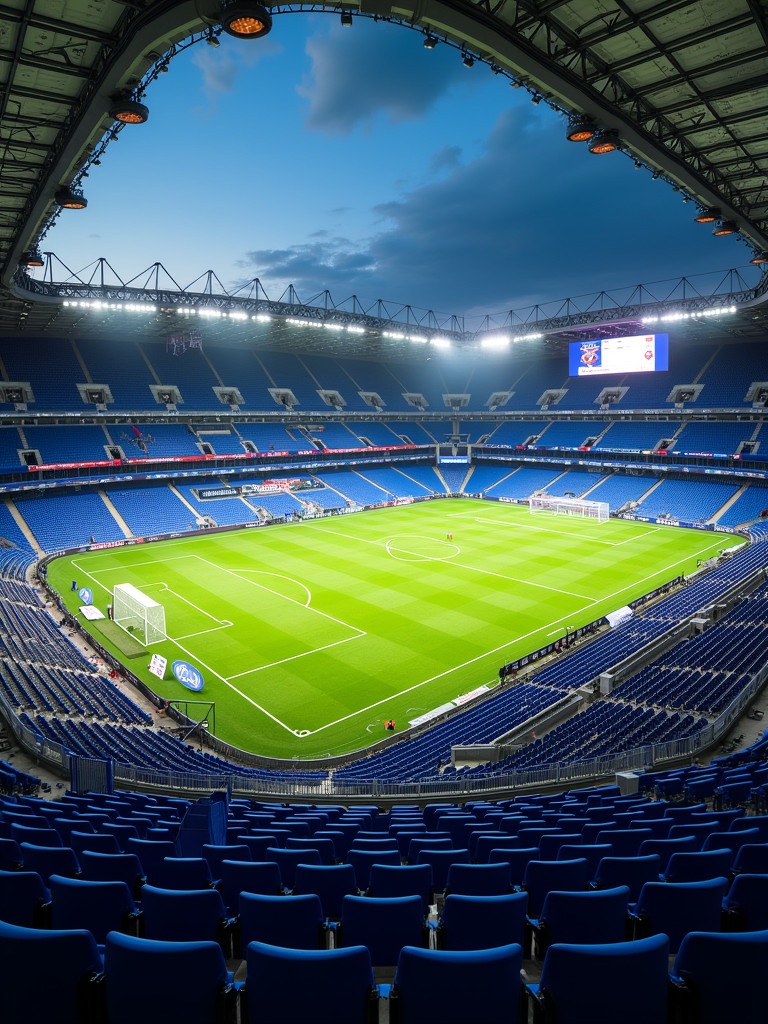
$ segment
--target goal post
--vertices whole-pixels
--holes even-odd
[[[131,584],[125,583],[115,585],[113,593],[113,619],[116,624],[144,646],[166,639],[164,606],[153,599]]]
[[[607,522],[610,514],[609,503],[585,499],[558,497],[540,493],[529,496],[529,509],[531,513],[546,512],[560,516],[573,516],[593,519],[600,523]]]

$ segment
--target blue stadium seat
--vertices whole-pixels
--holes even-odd
[[[422,899],[418,896],[380,898],[350,895],[343,898],[341,921],[339,932],[340,946],[364,945],[369,949],[374,968],[392,967],[397,964],[400,949],[407,945],[425,946],[426,939]]]
[[[504,1021],[508,1024],[517,1024],[524,1019],[521,1013],[521,989],[522,949],[517,943],[493,948],[467,951],[433,950],[407,945],[400,951],[391,996],[393,1019],[400,1024],[422,1024],[426,1021],[439,1021],[443,1024],[465,1024],[469,1021]]]
[[[23,927],[43,927],[47,925],[49,917],[50,892],[39,874],[33,871],[12,871],[0,870],[0,920]]]
[[[238,913],[240,892],[245,892],[269,895],[278,895],[284,891],[279,868],[276,863],[269,861],[234,861],[224,860],[221,864],[221,875],[219,889],[231,916]]]
[[[51,875],[57,874],[75,878],[80,872],[80,865],[76,856],[71,848],[58,846],[51,847],[39,846],[26,842],[21,842],[20,847],[25,870],[37,872],[46,884]]]
[[[55,929],[87,929],[99,945],[105,944],[107,932],[120,931],[136,935],[139,918],[139,913],[128,886],[123,882],[94,881],[68,878],[52,875],[49,881],[51,896],[51,926]]]
[[[508,863],[502,861],[494,864],[471,864],[457,863],[451,864],[447,871],[445,894],[454,894],[484,896],[503,895],[511,892],[511,869]]]
[[[384,898],[417,895],[422,899],[425,915],[429,906],[434,902],[434,893],[432,869],[430,864],[403,865],[373,864],[370,870],[368,894],[373,897]]]
[[[502,946],[514,943],[526,948],[527,912],[528,901],[526,893],[520,892],[499,896],[477,896],[447,895],[443,904],[437,931],[437,942],[440,949],[467,950]]]
[[[637,900],[644,883],[659,880],[660,858],[655,854],[645,854],[635,857],[605,857],[600,860],[591,884],[592,889],[610,889],[620,886],[627,886],[629,890],[629,901]]]
[[[55,1021],[59,1024],[89,1024],[98,1020],[97,991],[90,985],[102,970],[101,959],[93,936],[85,929],[50,930],[22,927],[0,919],[0,1018],[5,1022]],[[45,972],[44,984],[41,980],[42,964]]]
[[[141,901],[144,935],[150,939],[172,942],[189,941],[215,941],[219,943],[226,955],[231,955],[232,935],[234,920],[228,917],[221,893],[214,889],[166,889],[147,884],[141,890]]]
[[[585,891],[589,880],[586,860],[584,858],[558,861],[544,861],[532,860],[527,864],[523,878],[522,887],[528,894],[528,915],[530,920],[538,919],[547,893],[554,889],[569,891]]]
[[[109,1024],[134,1024],[138,1021],[182,1021],[186,1024],[235,1024],[236,1016],[235,994],[222,949],[214,941],[160,941],[112,932],[107,936],[104,963],[106,1008]]]
[[[240,956],[245,958],[248,944],[255,941],[288,948],[303,949],[322,949],[328,946],[328,931],[319,895],[313,894],[272,896],[242,892],[240,898]]]
[[[335,921],[340,920],[343,897],[358,893],[354,868],[349,864],[318,865],[314,864],[299,864],[296,868],[295,882],[293,891],[294,895],[315,894],[320,898],[324,918]],[[380,870],[402,870],[398,868],[387,868],[381,867]],[[379,866],[374,866],[373,871]]]
[[[251,940],[246,951],[247,981],[243,994],[243,1024],[281,1024],[304,1021],[317,1024],[378,1024],[378,995],[368,950],[362,946],[324,950],[290,949]]]
[[[727,878],[715,878],[697,882],[647,882],[643,887],[635,904],[630,906],[630,915],[636,939],[663,933],[668,937],[670,952],[676,953],[685,934],[696,930],[720,932],[722,902],[728,887]]]
[[[666,1021],[667,1002],[669,942],[665,935],[660,934],[636,941],[591,945],[557,943],[550,946],[546,953],[539,982],[526,985],[534,1001],[535,1020],[554,1020],[561,1024],[617,1024],[646,1024]]]
[[[552,943],[592,944],[622,942],[626,938],[629,889],[626,885],[614,888],[581,892],[550,890],[545,897],[540,916],[533,929],[534,948],[536,957],[541,960]]]
[[[689,932],[682,940],[671,973],[673,998],[672,1005],[677,1020],[698,1024],[719,1024],[723,1021],[756,1022],[765,1018],[764,977],[763,973],[768,962],[768,930],[752,930],[731,934],[715,934],[698,931]]]
[[[741,873],[734,878],[723,901],[723,915],[722,922],[724,931],[758,931],[768,928],[768,874],[752,874]]]

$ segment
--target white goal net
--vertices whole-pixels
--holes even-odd
[[[558,497],[540,493],[529,496],[529,508],[531,513],[548,512],[553,514],[595,519],[599,523],[607,522],[609,518],[609,503],[585,499]]]
[[[165,622],[165,608],[133,585],[126,583],[114,586],[113,599],[113,621],[144,646],[166,639]]]

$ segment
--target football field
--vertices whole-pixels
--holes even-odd
[[[621,520],[600,524],[590,519],[529,513],[528,507],[469,499],[445,499],[272,527],[211,534],[72,555],[51,562],[47,576],[72,612],[81,604],[70,582],[91,588],[95,605],[105,612],[116,584],[130,583],[164,606],[167,637],[129,661],[105,634],[99,621],[83,624],[161,696],[172,700],[203,699],[216,702],[216,735],[245,749],[276,757],[313,757],[361,748],[385,736],[383,721],[394,718],[400,730],[410,720],[487,683],[497,683],[499,667],[563,636],[566,626],[577,627],[618,609],[682,573],[688,575],[725,545],[723,535]],[[190,663],[204,676],[204,690],[193,694],[171,675],[170,664],[178,659]],[[165,655],[170,665],[163,681],[147,673],[151,653]]]

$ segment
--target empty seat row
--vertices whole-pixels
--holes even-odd
[[[523,956],[520,944],[470,951],[431,950],[407,945],[399,951],[393,986],[377,986],[370,956],[365,946],[299,951],[254,941],[246,949],[246,983],[235,982],[217,943],[205,941],[166,942],[109,932],[103,959],[88,932],[74,929],[43,932],[0,922],[0,1007],[4,1020],[55,1020],[60,1024],[134,1024],[137,1019],[182,1021],[193,1024],[283,1024],[287,1021],[311,1021],[315,1024],[375,1024],[381,996],[388,996],[390,1019],[397,1024],[421,1024],[430,1019],[446,1024],[502,1019],[511,1024],[521,1024],[528,1018],[522,997],[526,992],[534,1007],[534,1020],[562,1024],[660,1024],[681,1020],[693,1024],[713,1024],[722,1020],[757,1021],[764,1019],[761,972],[768,955],[768,931],[727,934],[693,932],[684,939],[669,973],[669,940],[662,934],[622,943],[556,943],[548,948],[538,982],[521,983]],[[46,985],[39,985],[39,962],[48,964]]]

